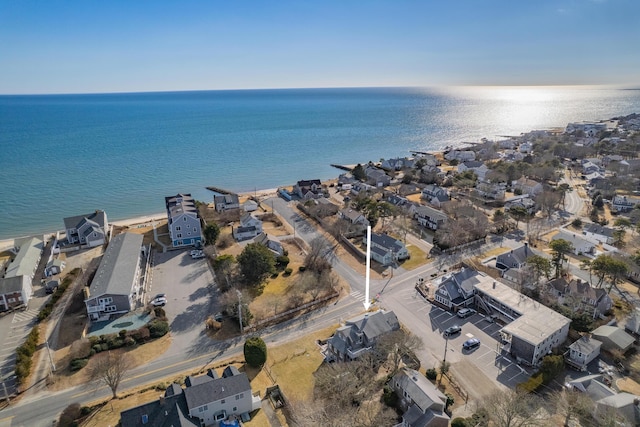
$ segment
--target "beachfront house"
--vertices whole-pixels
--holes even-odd
[[[298,195],[298,197],[305,200],[318,198],[323,196],[324,194],[320,179],[313,179],[311,180],[301,180],[296,183],[293,188],[293,192]]]
[[[66,234],[66,240],[68,244],[78,244],[82,246],[93,247],[105,244],[107,240],[108,232],[108,225],[107,216],[105,212],[101,210],[97,210],[89,214],[64,218],[64,222]]]
[[[450,418],[445,411],[447,398],[436,386],[423,375],[412,369],[404,368],[392,378],[390,383],[399,399],[399,406],[404,412],[402,416],[403,420],[401,426],[406,427],[418,426],[423,427],[448,427]]]
[[[16,241],[17,252],[15,257],[8,266],[5,272],[5,278],[10,278],[20,276],[26,276],[30,279],[33,279],[40,261],[44,247],[44,241],[36,237],[32,237],[19,240]]]
[[[238,194],[233,193],[226,194],[214,195],[214,204],[216,212],[222,212],[233,209],[239,209],[240,206]]]
[[[0,311],[7,311],[27,304],[33,292],[30,277],[23,275],[0,279]]]
[[[218,426],[223,421],[241,420],[246,422],[250,420],[250,413],[261,407],[261,399],[259,395],[253,393],[247,375],[231,365],[223,370],[221,377],[214,369],[209,369],[207,374],[199,376],[187,376],[184,388],[177,384],[173,383],[166,389],[164,394],[157,400],[121,412],[121,419],[120,424],[125,427],[162,426],[182,427],[187,426]],[[227,425],[240,425],[236,423]]]
[[[337,329],[333,336],[328,340],[324,358],[328,361],[348,361],[355,360],[362,355],[372,350],[380,336],[387,333],[398,330],[400,326],[398,319],[393,311],[387,312],[383,310],[379,310],[375,312],[367,312],[345,322],[345,324]]]
[[[168,226],[173,248],[178,248],[188,246],[200,246],[202,243],[202,222],[200,217],[194,200],[190,194],[178,194],[174,196],[165,197],[165,202],[168,220]]]
[[[391,181],[391,177],[387,175],[384,171],[376,167],[372,166],[367,166],[365,169],[367,183],[377,188],[385,187],[390,185]]]
[[[122,315],[136,308],[136,300],[139,295],[138,291],[141,285],[140,280],[140,272],[143,238],[142,234],[122,233],[112,238],[104,254],[90,286],[85,289],[85,304],[90,321],[99,321],[108,320],[114,316]]]
[[[444,154],[444,158],[449,161],[456,160],[459,162],[469,161],[473,161],[476,159],[476,155],[474,151],[468,150],[453,150]]]
[[[236,241],[241,241],[256,238],[263,230],[262,221],[247,212],[245,212],[240,218],[240,226],[233,228],[232,232],[233,236]]]

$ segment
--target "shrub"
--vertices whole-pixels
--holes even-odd
[[[147,341],[150,337],[150,332],[148,327],[145,326],[131,332],[131,337],[136,340],[137,343],[143,343]]]
[[[288,268],[285,268],[284,272],[284,276],[290,276],[292,274],[293,270],[291,268],[287,267]]]
[[[102,347],[101,344],[96,344],[92,346],[92,352],[93,350],[94,354],[96,353],[100,353],[102,351]]]
[[[84,358],[80,359],[73,359],[70,364],[70,369],[73,371],[78,371],[85,367],[88,363],[88,359]]]
[[[251,337],[246,340],[244,346],[244,354],[245,360],[248,365],[252,367],[259,367],[263,366],[266,361],[267,357],[267,350],[266,343],[259,337]]]
[[[301,266],[300,265],[298,269],[301,273],[302,272],[306,271],[306,266],[302,265]]]
[[[525,392],[529,393],[534,391],[538,389],[542,385],[543,381],[543,374],[536,374],[527,379],[524,383],[517,384],[516,389]]]
[[[396,393],[391,387],[387,386],[385,386],[383,391],[383,395],[382,397],[383,401],[386,405],[390,407],[394,407],[396,406],[398,401],[398,397]]]
[[[459,417],[452,419],[450,426],[453,427],[468,427],[468,424],[465,418]]]
[[[118,336],[119,334],[119,337],[124,339],[127,334],[127,330],[123,329],[124,330],[119,331]]]
[[[80,415],[83,416],[85,416],[91,413],[92,411],[92,409],[90,407],[86,406],[82,406],[80,411]]]
[[[573,220],[571,224],[575,227],[577,228],[581,228],[583,224],[582,220],[579,218],[577,218]]]
[[[81,407],[79,403],[72,403],[64,409],[60,416],[58,425],[61,427],[72,427],[78,425],[77,421],[81,416]]]
[[[283,268],[287,266],[289,264],[290,260],[288,256],[284,255],[280,256],[279,255],[276,259],[276,265]]]
[[[109,346],[108,343],[104,342],[101,345],[100,343],[101,349],[101,351],[107,351],[109,350]]]
[[[155,320],[151,321],[148,325],[150,336],[152,338],[157,338],[161,337],[165,335],[169,332],[169,325],[167,321],[159,320]]]
[[[434,368],[429,368],[428,370],[427,368],[425,375],[427,378],[428,379],[432,381],[436,380],[437,376],[437,370]]]
[[[132,346],[136,344],[136,340],[130,336],[126,336],[124,340],[124,345],[127,346]]]
[[[154,309],[154,313],[155,317],[162,320],[166,320],[167,319],[165,310],[161,307],[155,307]]]

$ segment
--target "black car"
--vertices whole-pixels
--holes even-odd
[[[454,325],[449,327],[444,331],[444,336],[450,336],[458,333],[461,332],[461,327],[458,325]]]
[[[471,338],[463,343],[463,349],[466,350],[471,350],[476,348],[480,346],[480,340],[476,338]]]

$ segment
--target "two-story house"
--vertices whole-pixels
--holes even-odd
[[[449,161],[456,160],[460,162],[465,161],[472,161],[476,159],[476,155],[474,151],[468,150],[452,150],[444,154],[444,158]]]
[[[434,184],[429,184],[424,187],[421,194],[421,198],[428,201],[432,205],[439,207],[444,203],[450,200],[449,194],[447,190]]]
[[[393,311],[387,312],[383,310],[379,310],[375,312],[368,312],[349,320],[342,326],[338,328],[332,337],[328,340],[325,352],[325,357],[327,361],[339,361],[341,362],[354,360],[371,350],[375,345],[378,338],[384,334],[398,330],[400,326],[398,319]]]
[[[479,283],[494,281],[490,277],[473,269],[463,267],[459,271],[446,274],[436,279],[430,286],[435,289],[434,296],[435,302],[449,310],[456,312],[462,308],[474,305],[474,286]]]
[[[534,180],[524,177],[522,177],[517,180],[512,181],[512,189],[516,190],[520,190],[523,194],[527,194],[531,196],[534,196],[542,192],[543,188],[542,184]]]
[[[409,258],[410,255],[405,245],[400,241],[386,234],[371,233],[371,259],[383,265],[390,265],[395,262],[404,260]],[[366,244],[366,235],[363,239]]]
[[[121,427],[140,427],[145,425],[182,427],[187,426],[218,426],[221,421],[240,418],[244,421],[249,421],[251,412],[261,408],[261,396],[253,394],[248,377],[233,366],[227,366],[220,377],[215,370],[209,369],[206,375],[186,377],[185,389],[174,383],[170,385],[160,399],[122,412],[121,417]]]
[[[240,225],[232,230],[233,237],[238,241],[248,240],[254,238],[263,232],[262,221],[247,212],[240,216]]]
[[[430,381],[424,376],[418,372],[412,369],[404,368],[393,377],[390,383],[399,399],[399,406],[404,412],[402,417],[403,421],[399,426],[406,427],[448,427],[451,418],[445,413],[447,397]]]
[[[533,215],[536,211],[536,202],[527,194],[516,196],[511,197],[505,201],[504,207],[507,212],[515,207],[521,208],[526,210],[529,215]]]
[[[97,210],[89,214],[64,218],[64,222],[66,234],[66,241],[70,244],[78,244],[84,246],[93,247],[101,245],[107,242],[108,225],[107,216],[105,212],[101,210]]]
[[[611,202],[611,205],[613,209],[619,212],[627,212],[631,210],[640,203],[640,199],[622,195],[615,195]]]
[[[487,173],[489,169],[482,161],[466,161],[459,163],[457,168],[458,174],[469,170],[473,172],[477,176],[480,181],[484,181]]]
[[[323,195],[323,191],[320,179],[312,179],[310,180],[300,180],[294,185],[293,192],[298,195],[298,197],[305,200],[314,199]]]
[[[569,350],[565,355],[565,362],[570,366],[580,371],[585,371],[589,363],[599,356],[602,343],[588,335],[585,335],[580,338],[569,346]]]
[[[27,304],[32,294],[32,281],[30,277],[23,275],[6,278],[0,278],[0,311],[6,311]]]
[[[568,280],[564,277],[559,277],[548,282],[547,287],[547,293],[555,299],[555,302],[560,305],[565,305],[575,312],[585,312],[589,314],[594,318],[611,310],[613,305],[613,301],[604,289],[592,287],[588,282],[577,279]]]
[[[610,228],[594,223],[588,223],[583,228],[583,233],[586,237],[599,242],[608,244],[612,244],[614,240],[614,230]]]
[[[410,212],[412,213],[414,217],[421,226],[428,228],[432,230],[436,230],[443,226],[447,220],[447,215],[440,211],[430,207],[426,206],[419,205],[415,205],[410,208]]]
[[[215,195],[213,199],[214,199],[214,204],[216,212],[222,212],[233,209],[240,209],[240,204],[238,195],[233,193],[228,193],[230,194],[225,194]]]
[[[189,246],[198,246],[202,244],[202,222],[200,217],[194,200],[190,194],[178,194],[174,196],[165,197],[165,204],[167,213],[169,234],[174,248]]]
[[[524,245],[517,248],[504,253],[497,256],[496,261],[496,267],[501,270],[516,269],[522,268],[526,265],[527,259],[536,254],[529,248],[528,243],[525,242]]]
[[[136,302],[140,285],[140,272],[143,236],[139,234],[129,233],[122,233],[112,238],[104,254],[90,286],[85,289],[85,304],[90,321],[108,320],[113,316],[122,315],[136,308]]]
[[[359,224],[365,227],[371,225],[367,219],[364,214],[357,210],[349,208],[341,210],[338,214],[339,218],[349,221],[349,223],[354,224]]]
[[[365,169],[366,179],[367,183],[377,188],[385,187],[391,184],[391,177],[382,170],[378,168],[371,166],[367,166]]]
[[[499,201],[504,200],[506,192],[506,183],[488,182],[478,182],[476,185],[476,193],[482,197]]]

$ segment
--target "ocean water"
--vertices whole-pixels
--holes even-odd
[[[258,90],[74,95],[0,96],[0,239],[42,233],[64,228],[62,218],[104,208],[111,221],[164,211],[164,196],[187,191],[202,201],[211,201],[212,195],[205,186],[216,186],[239,192],[294,184],[296,180],[335,177],[341,172],[329,164],[350,164],[409,154],[410,150],[435,150],[467,142],[565,125],[571,121],[607,119],[640,111],[640,91],[584,87],[469,87],[440,89],[391,88]]]

